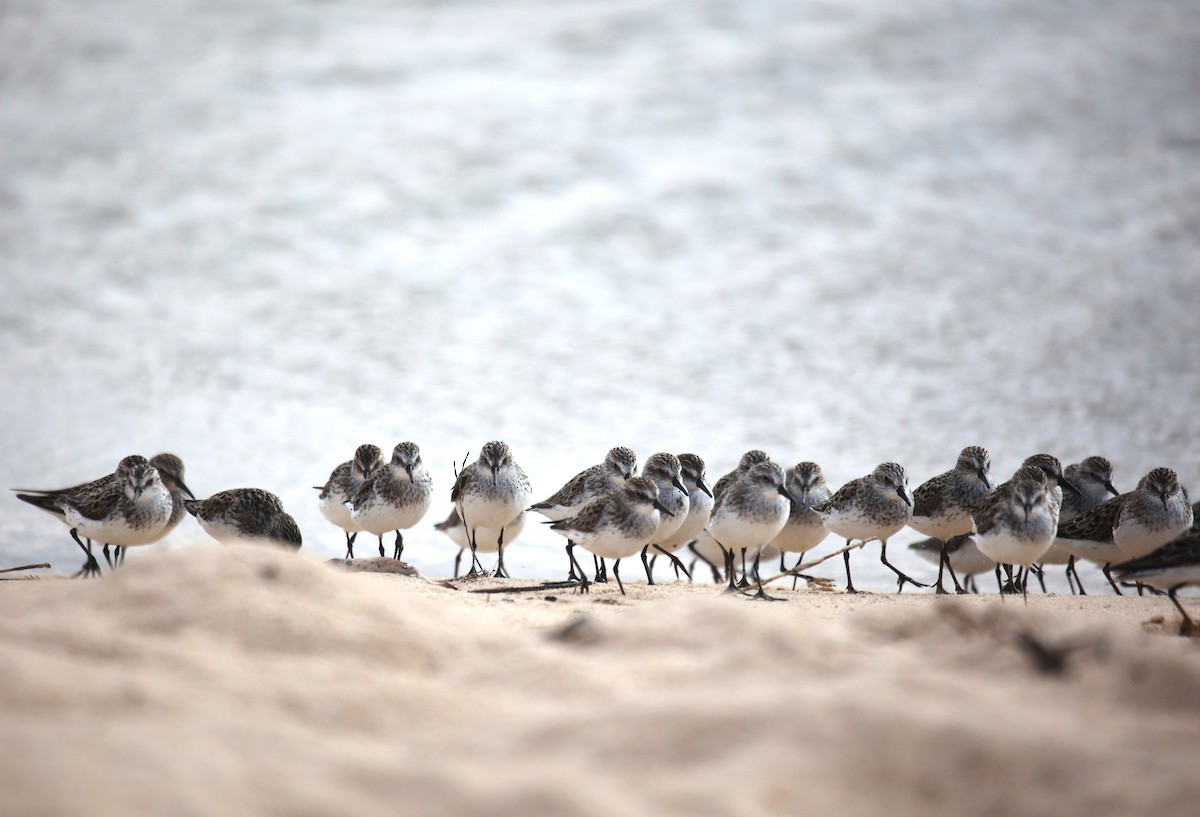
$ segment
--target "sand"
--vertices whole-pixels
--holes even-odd
[[[605,585],[585,597],[560,588],[521,593],[470,592],[537,583],[487,580],[450,587],[419,577],[345,569],[267,549],[198,546],[147,556],[99,582],[48,578],[0,583],[0,743],[6,750],[0,773],[6,815],[206,814],[770,814],[835,811],[839,814],[1193,814],[1200,790],[1193,762],[1200,745],[1200,655],[1195,642],[1172,635],[1177,616],[1163,598],[1031,596],[1028,606],[995,597],[945,598],[776,589],[786,602],[771,605],[718,595],[713,585],[627,583],[628,597]]]

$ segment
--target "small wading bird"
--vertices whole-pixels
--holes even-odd
[[[113,474],[84,484],[61,490],[17,493],[18,498],[60,518],[70,528],[70,534],[86,556],[84,575],[99,575],[100,568],[91,550],[91,541],[100,541],[104,546],[104,554],[111,568],[113,563],[108,554],[109,546],[125,547],[150,544],[159,540],[179,520],[173,519],[176,501],[156,468],[142,456],[132,455],[121,460]],[[182,462],[178,462],[178,488],[181,493],[191,493],[182,482]],[[158,455],[176,461],[175,455]],[[86,546],[80,538],[80,534],[89,541]]]
[[[319,509],[326,519],[343,530],[346,538],[346,559],[354,559],[353,545],[361,529],[352,519],[351,503],[362,484],[384,465],[380,448],[370,444],[359,445],[352,460],[340,464],[333,470],[324,486],[312,486],[319,491]]]
[[[451,498],[468,532],[472,562],[468,577],[478,576],[483,571],[477,557],[479,530],[499,530],[497,542],[498,561],[495,576],[502,578],[508,577],[504,567],[504,527],[528,506],[532,493],[529,481],[525,473],[515,461],[509,448],[504,442],[492,441],[484,445],[477,460],[465,466],[458,475],[451,492]]]

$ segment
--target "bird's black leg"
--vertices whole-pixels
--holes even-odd
[[[114,564],[110,555],[110,545],[104,544],[102,549],[102,553],[111,571],[112,567],[113,569]]]
[[[960,581],[957,577],[956,572],[950,559],[949,554],[946,555],[946,567],[949,572],[952,581],[955,587],[955,594],[966,594],[969,592]]]
[[[1037,578],[1042,592],[1045,596],[1047,592],[1044,575],[1044,569],[1038,564],[1032,564],[1026,570],[1026,580],[1028,579],[1028,575],[1031,573]]]
[[[477,538],[475,529],[468,529],[468,535],[471,553],[471,566],[470,570],[463,578],[477,578],[482,571],[482,566],[477,557]]]
[[[757,593],[751,598],[755,600],[772,601],[784,601],[780,598],[771,596],[766,593],[762,583],[761,573],[759,571],[759,563],[761,556],[761,547],[755,556],[754,565],[757,587]]]
[[[626,594],[619,576],[619,567],[621,559],[614,559],[613,568],[613,575],[618,584],[621,595],[625,596]]]
[[[1114,591],[1118,595],[1123,595],[1117,584],[1113,578],[1110,571],[1111,567],[1111,563],[1107,563],[1102,567],[1102,572],[1107,580],[1108,580]]]
[[[734,580],[735,571],[734,567],[735,557],[732,549],[727,549],[718,542],[725,557],[725,570],[728,581],[727,588],[723,591],[725,594],[741,592]]]
[[[742,548],[740,551],[741,560],[740,577],[737,582],[737,586],[741,589],[745,589],[750,586],[749,573],[746,562],[746,549]]]
[[[593,554],[595,571],[595,577],[594,581],[600,583],[607,583],[607,570],[605,560]]]
[[[396,560],[400,560],[403,552],[404,546],[401,530],[397,530],[394,545],[393,558]]]
[[[86,561],[83,569],[83,573],[85,577],[101,575],[100,567],[91,550],[91,541],[89,538],[86,547],[79,537],[76,529],[72,528],[69,533],[84,553],[86,557]]]
[[[461,561],[464,551],[461,547],[455,558],[454,562],[454,566],[453,577],[458,578],[459,574]]]
[[[578,581],[580,576],[576,574],[576,561],[573,555],[574,543],[568,539],[566,546],[566,552],[568,556],[569,564],[569,573],[566,581]],[[582,569],[580,569],[580,575],[582,575]]]
[[[1004,588],[1001,576],[1001,565],[997,562],[995,569],[995,573],[998,589],[998,594],[1002,597],[1004,593]]]
[[[881,540],[881,562],[899,576],[899,584],[897,593],[901,593],[905,582],[910,583],[917,587],[925,588],[930,585],[924,584],[912,579],[889,563],[886,557],[886,548],[887,544],[886,540]]]
[[[939,595],[948,594],[948,591],[943,586],[943,581],[944,571],[948,558],[946,550],[946,542],[942,540],[939,552],[939,568],[935,588],[935,594]]]
[[[494,577],[499,578],[509,578],[504,566],[503,556],[504,550],[503,539],[504,541],[504,528],[502,527],[497,541],[498,549],[498,562]]]
[[[676,555],[655,544],[655,548],[667,556],[671,560],[676,572],[677,579],[680,571],[691,581],[691,574],[688,569]]]
[[[379,546],[378,544],[380,558],[385,558],[386,554],[385,547],[383,543],[382,534],[378,534]]]
[[[641,558],[645,571],[647,579],[647,586],[654,586],[653,574],[647,556],[650,545],[648,544],[643,547],[641,554]]]
[[[1018,590],[1016,582],[1014,581],[1013,566],[1010,564],[1004,564],[1003,567],[1006,577],[1006,581],[1000,591],[1003,594],[1016,594]]]
[[[358,533],[346,531],[345,534],[346,538],[347,554],[345,558],[348,560],[354,559],[353,550],[353,546]]]
[[[846,593],[853,594],[858,592],[854,587],[852,581],[850,567],[850,551],[846,550],[843,554],[847,580],[847,584],[845,590]],[[852,540],[847,539],[846,547],[850,546]]]
[[[1068,581],[1070,582],[1072,574],[1074,577],[1075,584],[1078,588],[1078,595],[1086,595],[1086,591],[1085,591],[1075,565],[1075,556],[1072,554],[1069,558],[1067,568]]]
[[[1182,586],[1176,586],[1169,589],[1167,592],[1168,597],[1178,610],[1182,617],[1179,634],[1182,636],[1190,636],[1196,631],[1197,627],[1195,621],[1191,618],[1178,600],[1176,594]]]

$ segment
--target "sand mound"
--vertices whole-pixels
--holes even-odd
[[[270,549],[197,547],[143,559],[101,582],[19,582],[0,587],[0,698],[7,713],[0,726],[7,761],[0,768],[7,814],[396,814],[753,814],[804,811],[923,813],[1192,814],[1200,789],[1190,766],[1200,742],[1200,656],[1191,641],[1148,636],[1100,601],[1072,600],[1082,611],[979,600],[788,593],[788,604],[765,605],[712,596],[712,587],[632,587],[624,600],[601,588],[590,599],[565,593],[483,594],[494,583],[462,584],[459,591],[398,575],[351,573]]]

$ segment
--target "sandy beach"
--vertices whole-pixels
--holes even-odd
[[[722,596],[713,584],[644,586],[626,562],[627,591],[487,593],[563,575],[563,537],[534,523],[506,556],[514,580],[457,585],[327,565],[346,548],[312,490],[361,445],[417,442],[434,481],[434,508],[405,535],[405,557],[427,577],[448,574],[455,550],[431,525],[448,513],[456,466],[490,439],[508,443],[542,500],[613,446],[703,455],[712,482],[755,448],[784,465],[817,461],[835,488],[890,460],[905,465],[913,488],[951,467],[964,445],[987,446],[999,480],[1039,451],[1071,464],[1096,453],[1111,458],[1120,490],[1165,465],[1200,499],[1200,390],[1194,342],[1200,303],[1200,25],[1194,3],[960,0],[479,2],[36,0],[0,10],[0,383],[0,487],[61,488],[108,474],[128,454],[177,453],[198,498],[245,486],[275,492],[304,533],[301,555],[215,547],[191,518],[102,581],[0,580],[0,815],[765,815],[1188,815],[1200,804],[1200,655],[1165,598],[1111,597],[1093,568],[1084,569],[1087,598],[899,595],[877,548],[854,559],[859,596],[776,587],[778,605]],[[0,505],[0,568],[43,561],[66,573],[83,560],[60,522],[10,497]],[[932,579],[904,532],[891,543],[898,568]],[[817,572],[843,583],[840,563]]]
[[[380,572],[358,572],[268,549],[198,545],[141,559],[100,582],[54,578],[0,583],[0,743],[6,747],[0,778],[8,815],[129,814],[761,814],[836,811],[841,814],[1193,814],[1200,788],[1192,763],[1200,744],[1200,654],[1194,641],[1173,636],[1178,617],[1163,598],[1031,596],[1027,607],[1015,598],[861,594],[773,587],[785,603],[769,604],[719,594],[712,584],[628,585],[625,598],[609,583],[582,597],[569,589],[487,592],[539,584],[525,579],[444,583]]]

